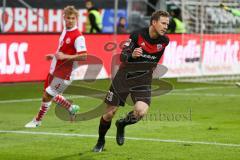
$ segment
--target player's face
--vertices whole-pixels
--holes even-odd
[[[167,17],[160,17],[158,21],[153,21],[152,24],[155,29],[156,32],[160,35],[164,35],[167,31],[169,23],[169,18]]]
[[[72,14],[68,15],[65,15],[64,17],[66,28],[69,29],[73,28],[76,24],[77,23],[77,19],[76,15]]]
[[[92,6],[92,2],[86,2],[86,8],[88,9],[92,8],[93,4]]]

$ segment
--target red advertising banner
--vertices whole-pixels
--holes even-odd
[[[170,42],[166,49],[164,54],[163,65],[167,66],[168,70],[166,77],[174,77],[191,76],[214,75],[236,74],[240,74],[240,34],[206,34],[202,36],[198,34],[186,34],[184,35],[170,35]]]
[[[47,34],[45,35],[41,34],[39,35],[0,35],[0,82],[12,82],[29,81],[33,81],[44,80],[48,72],[49,72],[50,62],[45,60],[45,55],[56,52],[58,45],[58,39],[60,35],[51,35]],[[107,78],[110,73],[111,65],[111,61],[113,53],[120,53],[120,48],[121,42],[123,42],[127,39],[128,35],[124,35],[118,36],[116,40],[114,39],[112,35],[85,35],[88,53],[97,57],[103,61],[104,69],[106,70]],[[115,42],[117,39],[117,43]]]
[[[169,69],[165,77],[195,76],[223,74],[240,74],[240,35],[234,34],[228,34],[204,35],[203,41],[200,41],[199,35],[195,35],[184,35],[184,38],[180,35],[169,35],[171,40],[165,51],[164,55],[161,60],[161,64],[165,65]],[[44,80],[49,71],[50,62],[45,60],[45,55],[51,53],[55,53],[57,49],[59,35],[53,34],[40,34],[32,35],[26,34],[28,35],[0,35],[0,82],[10,82],[35,81]],[[100,35],[85,35],[88,53],[97,57],[103,62],[103,69],[98,78],[108,78],[111,73],[112,58],[114,54],[120,53],[122,44],[128,39],[128,35],[119,35],[115,37],[109,34],[104,34]],[[85,69],[79,71],[79,78],[85,73]]]
[[[44,54],[51,53],[56,51],[58,35],[45,36],[47,35],[1,35],[0,38],[0,82],[9,82],[26,81],[30,81],[43,80],[47,73],[49,69],[50,62],[49,62],[44,59]]]

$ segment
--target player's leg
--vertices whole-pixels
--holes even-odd
[[[72,104],[72,102],[66,99],[63,95],[59,94],[55,96],[52,100],[57,104],[62,107],[66,109],[72,114],[76,114],[79,110],[79,106],[75,104]]]
[[[45,81],[44,86],[44,91],[43,93],[41,105],[39,111],[37,115],[32,121],[28,122],[25,126],[27,128],[35,128],[41,125],[41,122],[43,118],[46,114],[50,107],[52,98],[54,97],[50,95],[50,94],[46,92],[46,88],[50,85],[53,79],[53,76],[49,74],[48,75]]]
[[[105,142],[105,136],[107,132],[111,126],[112,119],[114,116],[118,108],[117,106],[107,105],[105,113],[100,119],[100,121],[98,131],[99,136],[97,142],[97,143],[93,149],[94,152],[102,152],[104,148]]]
[[[150,105],[151,99],[151,90],[149,86],[146,85],[142,87],[137,87],[136,90],[132,91],[131,92],[131,96],[134,103],[134,107],[133,110],[128,113],[125,118],[124,118],[117,120],[115,124],[117,128],[116,140],[118,145],[123,145],[124,143],[124,136],[125,128],[126,126],[134,124],[141,120],[144,115],[147,114],[148,109]]]
[[[115,124],[117,128],[117,132],[116,139],[118,145],[123,145],[124,143],[124,131],[126,126],[134,124],[141,120],[144,115],[147,114],[147,113],[149,106],[147,103],[141,101],[137,101],[134,106],[134,107],[133,111],[130,111],[125,118],[124,118],[117,120]]]
[[[50,86],[46,88],[46,91],[52,95],[53,95],[53,97],[52,101],[59,105],[60,106],[68,110],[70,114],[75,115],[79,110],[79,106],[77,105],[72,104],[72,102],[71,102],[65,98],[62,94],[66,89],[72,82],[71,80],[65,80],[60,78],[54,77],[53,81],[50,85]]]
[[[68,111],[72,114],[77,114],[75,113],[79,110],[79,106],[75,105],[73,105],[62,96],[60,94],[64,92],[64,91],[71,83],[71,81],[64,80],[53,76],[49,74],[45,82],[44,89],[44,93],[42,98],[42,102],[40,108],[40,109],[36,117],[30,122],[25,125],[25,127],[30,128],[34,128],[40,126],[42,120],[46,114],[50,107],[52,99],[53,100],[58,101],[58,103],[63,104],[59,106],[62,106],[68,109]]]
[[[41,125],[41,122],[43,118],[46,114],[49,109],[51,104],[52,96],[50,95],[46,92],[44,92],[43,95],[41,105],[38,113],[36,117],[31,121],[24,126],[27,128],[33,128],[37,127]]]
[[[124,106],[126,99],[129,93],[129,89],[125,87],[128,86],[125,81],[125,73],[120,71],[119,70],[115,76],[115,77],[109,90],[107,96],[106,94],[105,102],[107,105],[105,113],[103,115],[100,120],[99,127],[98,131],[99,135],[98,141],[93,150],[95,152],[100,152],[103,150],[105,142],[105,136],[111,125],[112,118],[113,118],[117,110],[119,105],[122,106]]]
[[[113,87],[113,85],[111,85],[111,86],[107,95],[106,94],[105,102],[107,105],[105,113],[103,115],[100,120],[98,132],[99,133],[99,137],[97,143],[94,148],[93,151],[96,152],[100,152],[103,150],[105,142],[105,136],[111,125],[112,118],[113,118],[117,110],[119,105],[124,107],[125,101],[129,93],[127,92],[120,92],[120,90],[115,91],[120,88]]]

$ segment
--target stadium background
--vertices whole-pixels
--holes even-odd
[[[240,50],[239,46],[240,38],[240,17],[235,16],[219,7],[220,2],[239,10],[240,4],[239,0],[224,1],[218,0],[201,1],[189,0],[176,1],[168,0],[117,0],[94,0],[95,4],[101,11],[103,19],[103,34],[85,34],[87,47],[89,54],[101,59],[103,65],[95,82],[83,81],[87,70],[92,65],[82,65],[77,71],[77,80],[74,84],[100,90],[104,92],[108,89],[110,82],[113,55],[120,53],[122,44],[127,38],[129,34],[117,34],[115,28],[119,17],[126,17],[128,21],[127,26],[129,32],[148,25],[150,13],[159,8],[171,11],[172,5],[181,9],[184,22],[186,23],[187,33],[183,34],[169,34],[170,42],[160,63],[168,67],[168,72],[163,76],[164,80],[171,84],[174,89],[168,94],[154,97],[149,115],[145,120],[133,127],[129,127],[127,134],[128,139],[126,145],[119,147],[114,142],[115,130],[114,125],[110,131],[105,152],[98,155],[91,152],[91,149],[95,143],[97,131],[98,118],[88,121],[72,123],[63,121],[56,116],[53,106],[42,127],[32,130],[23,128],[24,124],[31,119],[38,109],[44,80],[48,72],[50,63],[44,60],[44,55],[56,52],[58,38],[62,28],[62,8],[67,5],[73,5],[78,9],[80,15],[78,25],[80,30],[85,31],[85,25],[87,14],[83,0],[53,0],[49,1],[35,0],[0,0],[0,22],[1,26],[0,43],[0,159],[232,159],[239,159],[240,139],[239,115],[240,111],[240,90],[234,84],[240,80]],[[92,109],[102,101],[91,96],[73,95],[67,95],[82,107],[82,113]],[[131,107],[127,106],[118,113],[117,117],[125,114]],[[92,64],[94,68],[97,64]]]

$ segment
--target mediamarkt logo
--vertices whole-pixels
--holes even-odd
[[[177,67],[184,64],[195,63],[200,63],[199,61],[187,61],[185,60],[190,58],[194,59],[202,57],[202,62],[200,62],[204,64],[211,65],[219,65],[228,64],[230,65],[235,64],[239,64],[240,57],[239,49],[240,51],[239,42],[237,41],[232,40],[228,39],[225,39],[227,40],[223,40],[220,43],[214,40],[207,40],[203,43],[202,47],[196,40],[191,40],[187,41],[186,45],[178,44],[177,41],[171,41],[167,47],[166,48],[164,55],[164,59],[163,64],[170,68],[173,67]]]
[[[8,74],[26,74],[30,72],[30,64],[26,64],[25,55],[27,53],[28,49],[28,43],[24,43],[24,42],[22,43],[12,43],[9,45],[5,43],[0,43],[0,73],[1,75]]]

